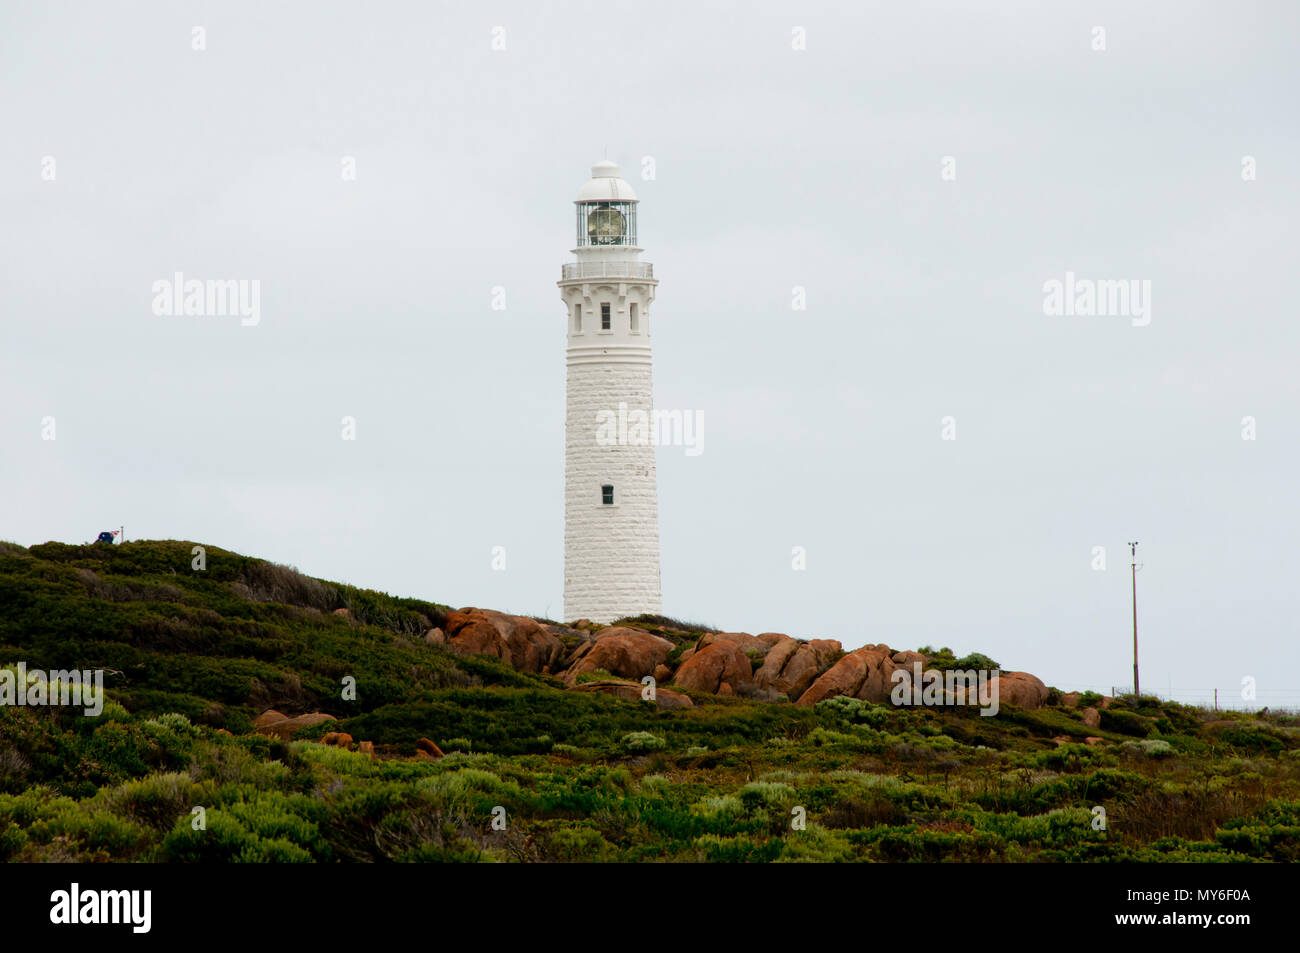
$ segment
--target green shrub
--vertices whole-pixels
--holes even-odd
[[[868,833],[867,840],[873,843],[873,852],[878,859],[895,862],[978,861],[993,861],[1001,859],[1005,849],[1005,842],[996,835],[981,831],[968,832],[960,830],[927,830],[909,826],[901,828],[882,828]]]
[[[753,862],[762,863],[775,860],[784,849],[784,842],[778,838],[758,839],[747,835],[725,836],[714,834],[705,834],[695,840],[693,845],[698,854],[700,860],[711,862]]]
[[[1100,711],[1100,728],[1104,730],[1139,737],[1144,737],[1152,733],[1154,726],[1151,721],[1144,717],[1131,712],[1116,709],[1112,707]]]
[[[27,842],[27,835],[18,825],[11,821],[7,820],[0,822],[0,861],[7,861],[21,850]]]
[[[784,838],[783,849],[776,861],[781,862],[796,862],[829,863],[850,861],[855,859],[855,852],[852,844],[845,835],[817,826],[809,826],[806,830],[793,832]]]
[[[204,863],[223,863],[310,862],[313,858],[308,851],[283,839],[265,840],[253,832],[235,816],[217,809],[206,811],[206,828],[201,830],[194,830],[190,817],[179,820],[164,840],[162,847],[163,858],[175,862]]]
[[[1163,739],[1143,739],[1145,740],[1124,742],[1121,747],[1123,751],[1135,753],[1141,756],[1153,758],[1161,758],[1168,757],[1174,754],[1174,748],[1169,742]]]
[[[829,720],[843,722],[855,722],[875,726],[883,725],[889,718],[889,709],[884,706],[871,703],[861,699],[841,695],[821,700],[813,706],[815,711]]]
[[[92,778],[98,783],[112,783],[126,779],[140,777],[148,773],[151,765],[161,765],[162,749],[147,734],[140,725],[110,722],[97,727],[83,749],[85,757],[95,763]]]
[[[696,810],[704,817],[709,819],[732,818],[742,816],[745,812],[745,807],[738,797],[731,795],[723,795],[706,798],[696,806]]]
[[[1156,719],[1156,727],[1162,734],[1171,735],[1180,734],[1195,735],[1200,732],[1202,721],[1199,711],[1195,708],[1172,702],[1166,702],[1161,705],[1161,714]]]
[[[651,797],[662,797],[666,795],[672,786],[670,780],[662,775],[645,775],[640,779],[639,788],[642,793]]]
[[[587,863],[605,860],[617,852],[606,840],[599,831],[585,826],[559,828],[550,832],[547,838],[548,853],[557,861]]]
[[[974,652],[954,661],[950,668],[957,670],[982,670],[990,672],[1001,669],[1000,664],[982,653]]]
[[[938,649],[925,645],[916,651],[927,657],[925,668],[943,670],[984,670],[991,671],[1002,667],[988,656],[978,652],[971,653],[960,658],[956,658],[951,648],[946,646]]]
[[[717,633],[721,630],[699,623],[685,621],[657,614],[643,614],[635,617],[616,620],[612,625],[628,625],[633,627],[650,626],[700,634]]]
[[[138,824],[93,806],[84,806],[68,798],[50,798],[40,795],[34,799],[24,798],[6,805],[0,798],[0,828],[8,820],[15,820],[24,815],[29,819],[26,825],[27,850],[32,852],[31,859],[61,861],[65,860],[86,861],[133,860],[149,847],[151,833]]]
[[[1253,726],[1234,727],[1219,730],[1215,736],[1217,741],[1241,750],[1265,753],[1277,753],[1285,747],[1282,741],[1265,729]]]
[[[929,645],[918,648],[917,652],[927,658],[926,667],[944,669],[950,668],[955,663],[956,658],[951,648],[946,646],[937,649]]]
[[[195,780],[188,774],[176,772],[149,776],[139,780],[127,782],[115,788],[103,790],[101,797],[110,811],[157,830],[169,830],[181,816],[188,817],[196,792]]]
[[[1051,750],[1040,752],[1032,756],[1030,764],[1035,767],[1068,773],[1075,773],[1094,766],[1105,758],[1100,749],[1084,744],[1066,743]]]
[[[884,794],[876,794],[865,798],[852,798],[841,800],[828,812],[822,818],[822,823],[825,827],[835,829],[864,829],[884,826],[904,824],[908,818],[906,810],[900,805]]]
[[[1276,826],[1264,824],[1251,824],[1239,819],[1227,822],[1224,828],[1216,832],[1215,840],[1226,849],[1248,856],[1280,863],[1294,863],[1300,860],[1300,825]]]
[[[319,827],[310,817],[309,813],[317,813],[323,820],[326,816],[322,807],[300,798],[291,798],[277,792],[266,792],[250,800],[243,800],[225,805],[224,810],[240,822],[261,842],[259,848],[266,856],[266,860],[274,862],[299,862],[295,858],[306,860],[331,860],[332,851],[322,836]]]
[[[666,747],[665,739],[652,733],[644,731],[637,731],[625,734],[621,740],[621,744],[624,750],[632,753],[661,750]]]
[[[497,774],[477,768],[463,767],[425,778],[417,782],[416,789],[438,807],[457,812],[485,816],[496,806],[511,808],[525,801],[523,793],[516,782],[500,778]]]
[[[795,789],[788,784],[765,781],[753,781],[740,788],[739,797],[742,804],[749,811],[765,808],[770,809],[783,809],[793,804],[796,794]]]

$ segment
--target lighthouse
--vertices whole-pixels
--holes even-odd
[[[566,313],[565,527],[564,580],[564,619],[607,623],[623,617],[661,612],[655,445],[647,426],[626,426],[627,420],[652,421],[651,306],[657,285],[651,264],[639,260],[642,250],[637,244],[637,198],[614,162],[597,162],[576,197],[575,261],[563,265],[559,287]]]

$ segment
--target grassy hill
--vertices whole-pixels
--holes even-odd
[[[0,858],[15,860],[331,861],[510,860],[961,860],[1157,860],[1292,861],[1300,859],[1300,718],[1206,711],[1151,699],[1121,699],[1093,729],[1071,708],[1004,709],[991,719],[968,707],[899,708],[840,697],[807,706],[708,696],[686,711],[570,690],[557,678],[517,671],[496,658],[460,656],[423,638],[444,620],[449,607],[305,577],[288,568],[206,546],[206,569],[194,570],[191,542],[165,541],[86,546],[0,544],[0,667],[105,669],[108,704],[97,718],[70,707],[0,707]],[[253,733],[253,719],[266,708],[337,716],[286,741]],[[636,623],[690,647],[703,629],[659,620]],[[316,743],[329,730],[374,743],[376,756]],[[439,760],[418,753],[422,737],[448,753]],[[356,698],[344,699],[340,686],[355,678]]]

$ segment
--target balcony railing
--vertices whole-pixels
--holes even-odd
[[[562,280],[601,278],[630,278],[653,279],[653,265],[649,263],[630,261],[589,261],[564,264],[562,268]]]

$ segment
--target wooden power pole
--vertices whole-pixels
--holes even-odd
[[[1129,543],[1131,552],[1132,588],[1133,634],[1133,680],[1135,700],[1140,698],[1137,622],[1136,605],[1136,547],[1139,543],[1135,541]]]

